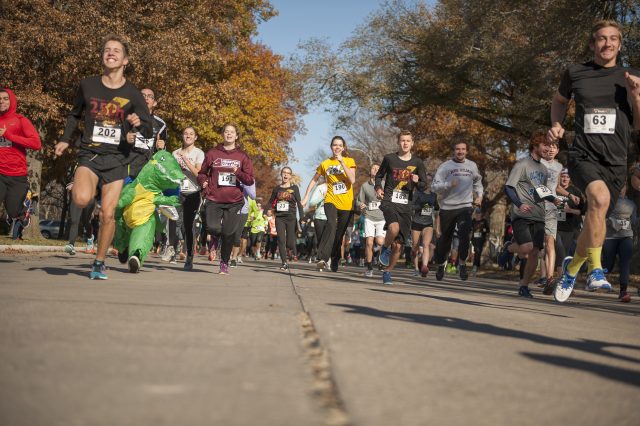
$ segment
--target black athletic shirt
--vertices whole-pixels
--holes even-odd
[[[68,143],[84,112],[84,129],[79,149],[97,154],[121,154],[128,156],[132,146],[126,142],[126,133],[131,130],[131,126],[126,119],[127,115],[134,113],[140,117],[141,123],[138,129],[143,136],[149,138],[153,136],[151,115],[145,102],[139,90],[127,80],[121,88],[111,89],[102,84],[102,76],[93,76],[82,80],[78,91],[74,100],[72,109],[68,115],[66,128],[60,141]]]
[[[382,188],[382,180],[384,180],[384,201],[391,202],[398,207],[405,208],[410,211],[413,209],[413,196],[412,192],[414,185],[423,191],[426,187],[426,170],[422,160],[413,153],[411,159],[406,161],[399,158],[398,153],[392,153],[385,156],[375,177],[375,188]],[[420,177],[417,185],[411,181],[411,174],[416,174]],[[407,203],[399,202],[403,199],[407,199]]]
[[[605,165],[618,166],[626,166],[627,146],[631,138],[633,115],[628,99],[624,75],[627,70],[632,75],[640,76],[640,72],[634,69],[616,66],[608,68],[602,67],[592,62],[570,66],[563,74],[558,91],[563,97],[570,99],[573,94],[576,105],[576,115],[575,122],[576,136],[572,149],[580,155]],[[590,125],[604,124],[605,131],[585,132]],[[615,126],[609,126],[613,117],[612,112],[615,112]],[[585,123],[585,113],[588,118]]]
[[[274,212],[276,217],[293,216],[295,219],[296,213],[296,209],[297,207],[301,220],[304,216],[299,189],[296,184],[289,187],[278,186],[274,188],[268,203]]]
[[[412,222],[415,223],[427,226],[433,226],[433,212],[440,209],[437,199],[437,194],[433,192],[429,192],[429,193],[419,190],[413,194],[413,215]]]
[[[578,214],[567,213],[563,215],[559,215],[557,227],[557,230],[565,232],[580,231],[582,224],[582,216]],[[576,205],[569,197],[566,203],[570,208],[579,210],[584,214],[586,211],[586,207],[585,198],[578,188],[571,184],[564,189],[569,193],[579,197],[580,199],[580,204]]]

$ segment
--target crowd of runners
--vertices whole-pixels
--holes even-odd
[[[391,285],[400,259],[418,276],[442,280],[446,273],[455,274],[463,281],[480,269],[491,229],[483,207],[483,177],[476,163],[467,157],[470,143],[458,139],[451,144],[451,157],[430,174],[425,161],[413,152],[414,138],[410,131],[399,131],[396,151],[385,155],[380,164],[370,165],[369,179],[356,189],[356,163],[349,153],[347,141],[339,135],[330,140],[328,157],[319,164],[304,193],[293,181],[294,170],[284,166],[268,200],[258,198],[252,160],[241,147],[242,136],[237,126],[228,122],[221,129],[222,143],[206,152],[200,149],[196,127],[183,128],[181,146],[171,152],[185,177],[176,184],[177,215],[164,214],[156,230],[153,250],[169,263],[183,262],[184,270],[193,269],[195,255],[217,263],[219,274],[227,274],[246,258],[279,260],[281,271],[289,271],[295,262],[314,263],[318,270],[336,272],[347,263],[360,267],[366,277],[378,276],[383,285]],[[563,303],[571,295],[580,270],[586,273],[586,290],[613,290],[605,275],[619,258],[619,300],[629,302],[628,287],[636,206],[626,195],[628,183],[640,191],[640,166],[628,167],[628,147],[635,143],[632,131],[640,129],[640,72],[617,64],[623,36],[619,24],[603,20],[594,26],[589,43],[594,60],[567,68],[551,103],[551,128],[532,134],[527,152],[511,169],[504,188],[510,207],[505,248],[509,265],[517,263],[520,274],[518,295],[533,298],[529,287],[541,266],[538,283],[544,293]],[[96,256],[89,275],[91,279],[107,279],[106,258],[116,230],[116,208],[124,186],[135,185],[136,179],[155,153],[167,149],[167,125],[154,112],[157,105],[156,93],[149,86],[139,90],[124,77],[129,60],[128,43],[114,34],[105,39],[102,54],[103,74],[81,80],[63,135],[55,146],[55,156],[63,156],[81,120],[83,124],[71,185],[71,230],[66,252],[74,255],[79,223],[86,223],[87,245]],[[28,188],[26,149],[41,149],[40,137],[29,120],[16,113],[17,101],[11,89],[0,89],[0,197],[10,219],[19,219]],[[560,152],[565,114],[570,99],[575,101],[575,138],[568,151]],[[121,249],[117,258],[138,273],[145,254]]]

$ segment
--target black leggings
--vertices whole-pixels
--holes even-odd
[[[602,254],[603,268],[604,268],[611,272],[615,264],[616,256],[619,258],[619,277],[620,291],[626,291],[629,281],[633,245],[633,241],[632,237],[627,237],[623,238],[610,238],[605,240],[603,247]]]
[[[561,266],[563,261],[565,257],[573,255],[575,242],[577,240],[578,232],[576,231],[558,231],[556,240],[555,244],[556,252],[556,262],[555,267],[557,268]]]
[[[193,239],[194,239],[192,227],[196,213],[200,204],[200,196],[198,192],[196,192],[189,194],[180,194],[181,206],[177,207],[180,217],[177,221],[169,220],[169,241],[176,251],[178,250],[177,227],[183,224],[184,226],[184,235],[187,252],[187,256],[192,257],[193,255]]]
[[[79,225],[82,222],[85,234],[92,235],[91,216],[95,206],[95,200],[94,198],[85,209],[79,207],[72,201],[70,204],[70,219],[71,221],[69,231],[69,244],[74,245],[78,235]]]
[[[208,201],[206,205],[206,216],[207,230],[212,237],[217,237],[221,242],[220,253],[221,251],[221,261],[228,264],[233,246],[234,238],[237,228],[240,216],[238,213],[243,207],[243,202],[232,204],[228,204],[216,203],[212,201]]]
[[[480,267],[482,251],[485,243],[485,239],[483,238],[473,238],[472,242],[474,249],[474,255],[473,266]]]
[[[276,216],[275,222],[278,241],[278,247],[282,264],[287,262],[287,249],[292,250],[292,256],[296,256],[296,216],[290,215],[285,216]]]
[[[436,245],[434,261],[438,266],[444,263],[451,248],[451,244],[454,232],[457,224],[457,233],[459,240],[458,254],[461,264],[465,262],[468,256],[472,219],[471,208],[466,207],[452,210],[440,210],[441,235]]]
[[[332,267],[337,266],[341,256],[341,248],[343,239],[350,221],[353,215],[353,211],[349,210],[339,210],[332,204],[325,204],[325,213],[327,217],[326,226],[322,233],[322,237],[319,241],[318,250],[318,258],[325,261],[332,260]]]
[[[29,187],[27,179],[27,176],[8,176],[0,174],[0,203],[4,203],[5,208],[10,219],[16,218],[21,214],[24,201]]]

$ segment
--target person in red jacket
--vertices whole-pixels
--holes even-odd
[[[0,89],[0,203],[4,203],[5,208],[10,218],[14,219],[19,216],[26,195],[29,188],[27,177],[28,173],[26,155],[26,149],[41,150],[41,140],[33,124],[25,117],[16,113],[17,107],[17,100],[14,94],[9,88]]]
[[[222,242],[221,247],[220,274],[229,274],[228,265],[233,245],[234,236],[239,216],[238,214],[244,203],[243,191],[240,183],[249,186],[254,184],[254,174],[252,162],[248,155],[236,146],[239,136],[236,125],[226,124],[223,128],[222,134],[224,142],[208,151],[197,177],[198,183],[203,189],[206,200],[206,220],[208,231],[214,238],[218,237]]]

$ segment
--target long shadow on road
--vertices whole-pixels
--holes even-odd
[[[505,328],[485,323],[480,323],[458,318],[423,314],[386,311],[359,305],[345,304],[328,304],[330,305],[345,308],[347,313],[363,315],[416,323],[438,327],[453,328],[466,331],[504,337],[526,340],[536,343],[574,349],[592,354],[600,355],[640,364],[640,359],[611,352],[605,349],[611,347],[640,350],[640,346],[582,339],[578,340],[566,340],[519,330]]]
[[[522,355],[533,360],[553,365],[554,366],[567,368],[587,372],[599,376],[603,378],[617,381],[638,387],[640,387],[640,372],[632,370],[595,363],[556,355],[550,355],[524,352]]]
[[[369,291],[391,294],[422,297],[445,302],[458,303],[472,306],[485,307],[490,308],[525,312],[529,312],[556,317],[565,318],[569,318],[568,316],[559,314],[553,314],[541,309],[530,308],[523,306],[516,306],[495,304],[486,302],[468,300],[451,297],[440,296],[421,293],[416,293],[396,291],[381,289],[376,289],[370,288]]]

